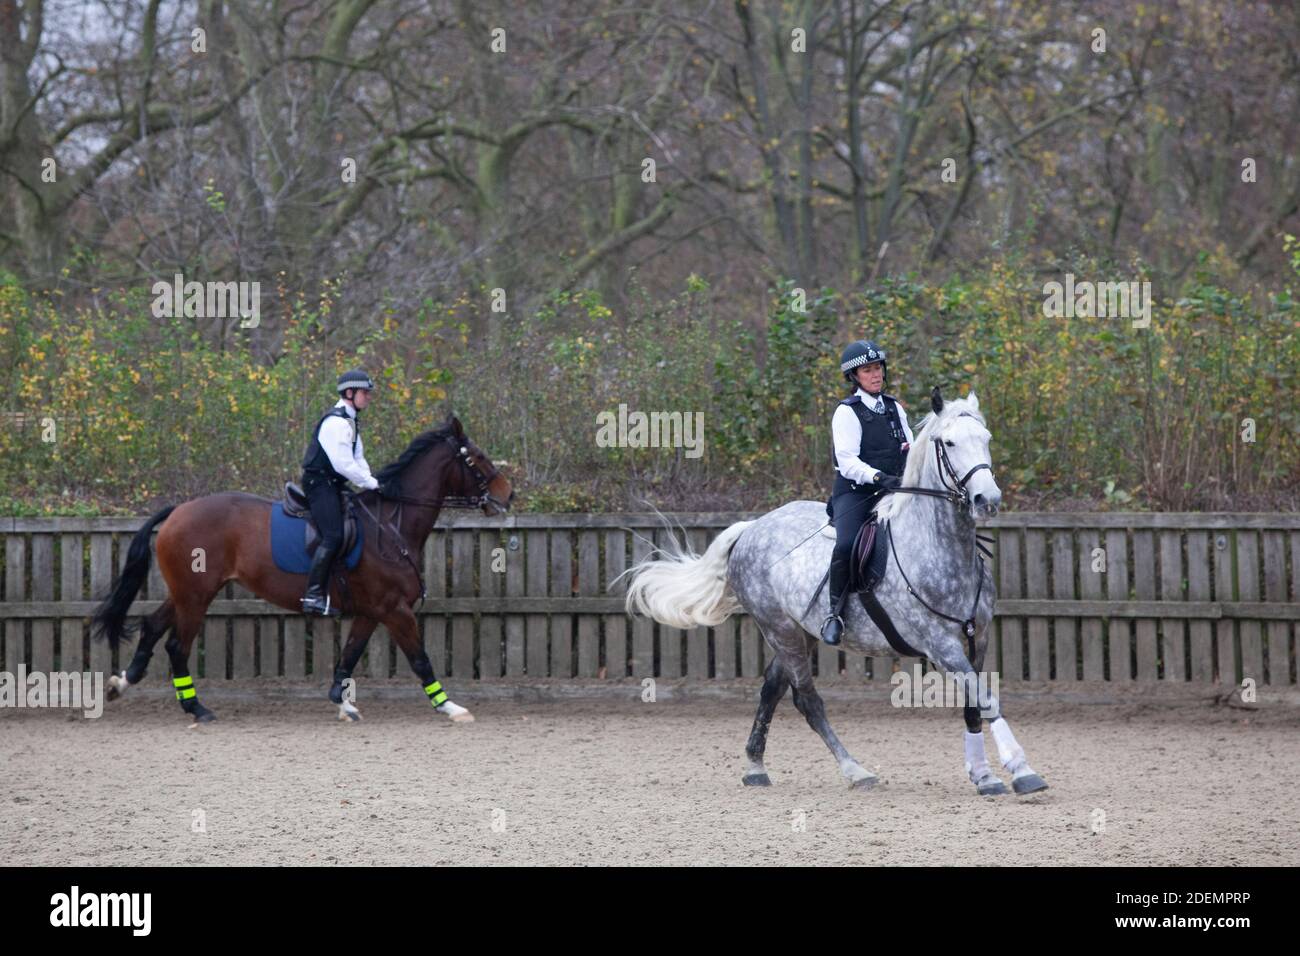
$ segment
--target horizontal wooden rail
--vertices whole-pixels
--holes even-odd
[[[1295,620],[1300,608],[1288,603],[1122,601],[1042,600],[998,600],[994,615],[1008,617],[1164,618],[1283,620]],[[416,609],[418,614],[624,614],[624,599],[612,597],[475,597],[444,597],[428,600]],[[90,616],[96,605],[94,601],[0,602],[0,620],[31,618],[73,619]],[[301,612],[272,605],[258,599],[217,599],[210,604],[207,613],[212,616],[271,615],[301,617]],[[151,614],[163,603],[159,600],[138,600],[131,606],[131,616]]]

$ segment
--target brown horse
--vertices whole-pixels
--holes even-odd
[[[437,680],[423,647],[413,607],[425,594],[417,562],[442,506],[481,507],[488,516],[505,513],[514,495],[510,484],[466,434],[454,416],[445,425],[418,435],[398,459],[375,474],[383,491],[367,491],[354,496],[364,541],[360,563],[340,581],[344,556],[338,555],[330,586],[331,604],[355,616],[329,695],[343,716],[357,717],[342,690],[376,626],[382,622],[400,647],[436,709],[456,721],[473,720],[468,711],[450,701]],[[271,500],[246,493],[220,493],[169,506],[156,514],[134,535],[121,576],[93,615],[94,634],[116,648],[127,630],[126,615],[149,569],[151,532],[159,525],[156,556],[170,595],[156,611],[140,619],[140,640],[129,667],[109,679],[110,700],[144,678],[155,643],[171,628],[173,636],[166,642],[177,700],[196,722],[210,722],[216,715],[200,704],[188,666],[189,652],[212,600],[228,580],[237,580],[261,599],[297,611],[307,575],[282,572],[273,561],[270,537]]]

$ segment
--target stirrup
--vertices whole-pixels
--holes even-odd
[[[836,613],[827,617],[823,623],[820,633],[820,639],[829,645],[836,646],[840,644],[844,628],[844,623],[842,617]]]
[[[314,596],[301,598],[300,602],[302,613],[310,615],[316,615],[324,617],[341,617],[339,610],[331,606],[328,593],[322,598]]]

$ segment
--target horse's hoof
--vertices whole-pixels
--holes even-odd
[[[751,787],[764,787],[771,786],[771,780],[767,773],[750,773],[745,775],[742,779],[743,785]]]
[[[192,726],[214,722],[216,719],[216,715],[200,705],[196,710],[192,712],[193,720]]]
[[[1008,791],[1004,783],[1000,779],[992,778],[977,784],[977,791],[980,796],[988,796],[1005,795]]]
[[[434,709],[446,716],[452,721],[458,723],[465,723],[474,722],[474,717],[467,709],[458,705],[451,701],[446,701]]]
[[[1037,792],[1048,788],[1047,784],[1037,773],[1030,773],[1017,778],[1013,779],[1012,784],[1016,794],[1021,795],[1025,795]]]
[[[125,678],[125,670],[119,674],[110,675],[107,682],[107,686],[106,699],[110,701],[119,699],[123,694],[127,685]]]
[[[856,790],[866,791],[871,789],[879,782],[879,778],[873,774],[869,774],[866,776],[857,778],[849,781],[849,789]]]
[[[362,718],[360,712],[354,707],[348,708],[341,705],[338,712],[338,720],[345,722],[359,722]]]

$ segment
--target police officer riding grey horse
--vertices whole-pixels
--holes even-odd
[[[317,423],[303,459],[302,488],[308,500],[312,516],[321,537],[309,570],[307,591],[301,602],[303,613],[338,617],[339,609],[330,607],[327,594],[330,570],[343,541],[344,525],[341,495],[349,479],[364,490],[379,488],[364,457],[358,412],[368,405],[374,383],[365,371],[355,369],[344,373],[338,378],[337,391],[341,397]]]
[[[841,355],[841,372],[855,390],[837,406],[832,418],[832,457],[836,475],[829,508],[836,539],[829,570],[830,613],[821,627],[820,637],[828,644],[839,645],[844,631],[843,608],[850,577],[851,549],[859,531],[887,491],[899,487],[912,437],[904,406],[895,397],[883,392],[888,368],[886,351],[870,341],[859,340],[849,345]]]

